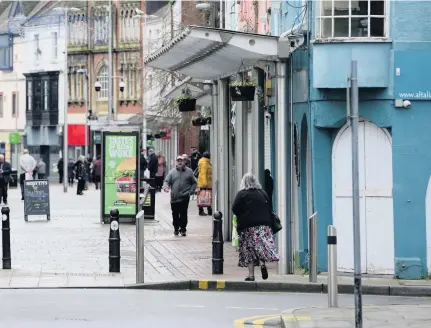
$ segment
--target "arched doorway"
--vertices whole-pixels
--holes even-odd
[[[363,273],[394,274],[394,233],[392,187],[393,182],[392,173],[392,147],[391,138],[388,132],[367,121],[360,121],[358,129],[359,137],[359,173],[360,205],[361,239],[361,269]],[[333,223],[337,229],[338,249],[338,270],[350,272],[354,269],[353,238],[352,188],[351,127],[347,125],[339,131],[334,143],[332,153],[333,206]]]

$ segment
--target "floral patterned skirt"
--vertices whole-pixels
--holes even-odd
[[[276,251],[274,240],[271,228],[267,226],[257,226],[248,228],[240,233],[239,234],[239,240],[238,244],[239,250],[239,260],[238,267],[247,267],[249,263],[254,263],[255,266],[259,266],[261,262],[274,262],[279,260],[279,256]]]

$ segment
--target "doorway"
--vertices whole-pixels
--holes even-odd
[[[392,188],[393,184],[392,171],[392,143],[390,134],[385,130],[368,121],[360,121],[358,126],[359,140],[359,167],[361,254],[361,269],[362,273],[381,274],[394,274],[394,232]],[[353,239],[352,186],[351,127],[347,125],[339,131],[334,142],[332,153],[333,208],[333,223],[337,229],[338,249],[338,271],[352,272],[354,268]]]

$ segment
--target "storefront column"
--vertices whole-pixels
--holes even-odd
[[[216,81],[212,84],[211,97],[211,110],[212,120],[210,141],[211,143],[211,160],[212,168],[213,194],[212,205],[214,211],[219,209],[219,204],[218,199],[214,196],[218,191],[218,169],[219,165],[218,142],[218,136],[219,126],[218,122],[219,118],[218,95],[218,86]]]
[[[229,154],[229,145],[228,134],[229,128],[228,101],[227,97],[228,91],[228,86],[227,79],[220,79],[218,85],[219,96],[218,99],[218,129],[217,127],[218,135],[218,154],[219,158],[218,175],[218,193],[219,211],[221,211],[223,215],[223,226],[224,240],[230,239],[230,214],[231,212],[229,206],[230,183]]]
[[[264,161],[265,157],[263,152],[264,148],[264,112],[261,107],[261,101],[257,95],[256,95],[252,105],[252,143],[251,148],[247,150],[252,152],[252,172],[257,178],[260,183],[264,186]],[[253,71],[253,77],[256,82],[256,84],[262,88],[263,73],[261,69],[255,68]]]
[[[277,273],[283,275],[291,273],[292,263],[292,250],[291,243],[287,240],[291,240],[291,229],[290,216],[288,212],[287,196],[286,195],[288,186],[287,179],[289,171],[287,148],[287,143],[290,138],[288,134],[288,124],[286,94],[287,94],[286,85],[286,63],[277,61],[276,66],[277,103],[275,115],[276,117],[275,122],[276,166],[275,179],[276,211],[282,222],[283,229],[277,235],[277,243],[280,260],[277,265]]]

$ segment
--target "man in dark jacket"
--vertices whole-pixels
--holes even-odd
[[[158,168],[158,158],[153,149],[149,149],[148,154],[149,152],[149,157],[148,161],[149,161],[148,165],[148,169],[150,172],[150,178],[155,178]]]
[[[202,156],[198,151],[196,147],[192,147],[191,150],[190,163],[191,161],[191,168],[194,172],[197,169],[199,160],[203,157]]]
[[[197,184],[197,182],[192,170],[184,165],[183,157],[178,155],[176,168],[172,169],[165,178],[163,190],[167,193],[171,187],[171,206],[173,221],[174,233],[177,237],[180,232],[182,236],[186,236],[186,229],[188,221],[188,208],[190,197],[195,191]]]
[[[7,206],[8,189],[8,185],[10,177],[11,167],[10,163],[6,162],[3,154],[0,154],[0,203],[3,202],[5,206],[6,204]]]
[[[97,191],[99,188],[99,184],[101,181],[101,176],[102,164],[101,157],[102,156],[98,155],[93,167],[93,171],[94,177],[93,177],[96,189]]]
[[[57,164],[58,171],[59,177],[59,182],[60,184],[63,183],[64,173],[64,169],[63,164],[64,166],[63,158],[60,158],[60,159]]]
[[[269,169],[266,169],[265,172],[265,191],[270,199],[271,203],[272,205],[273,203],[273,196],[274,184],[272,176],[271,178],[271,173]]]
[[[145,157],[145,150],[142,149],[141,151],[140,160],[140,180],[143,180],[144,176],[144,173],[148,166],[148,163]]]

